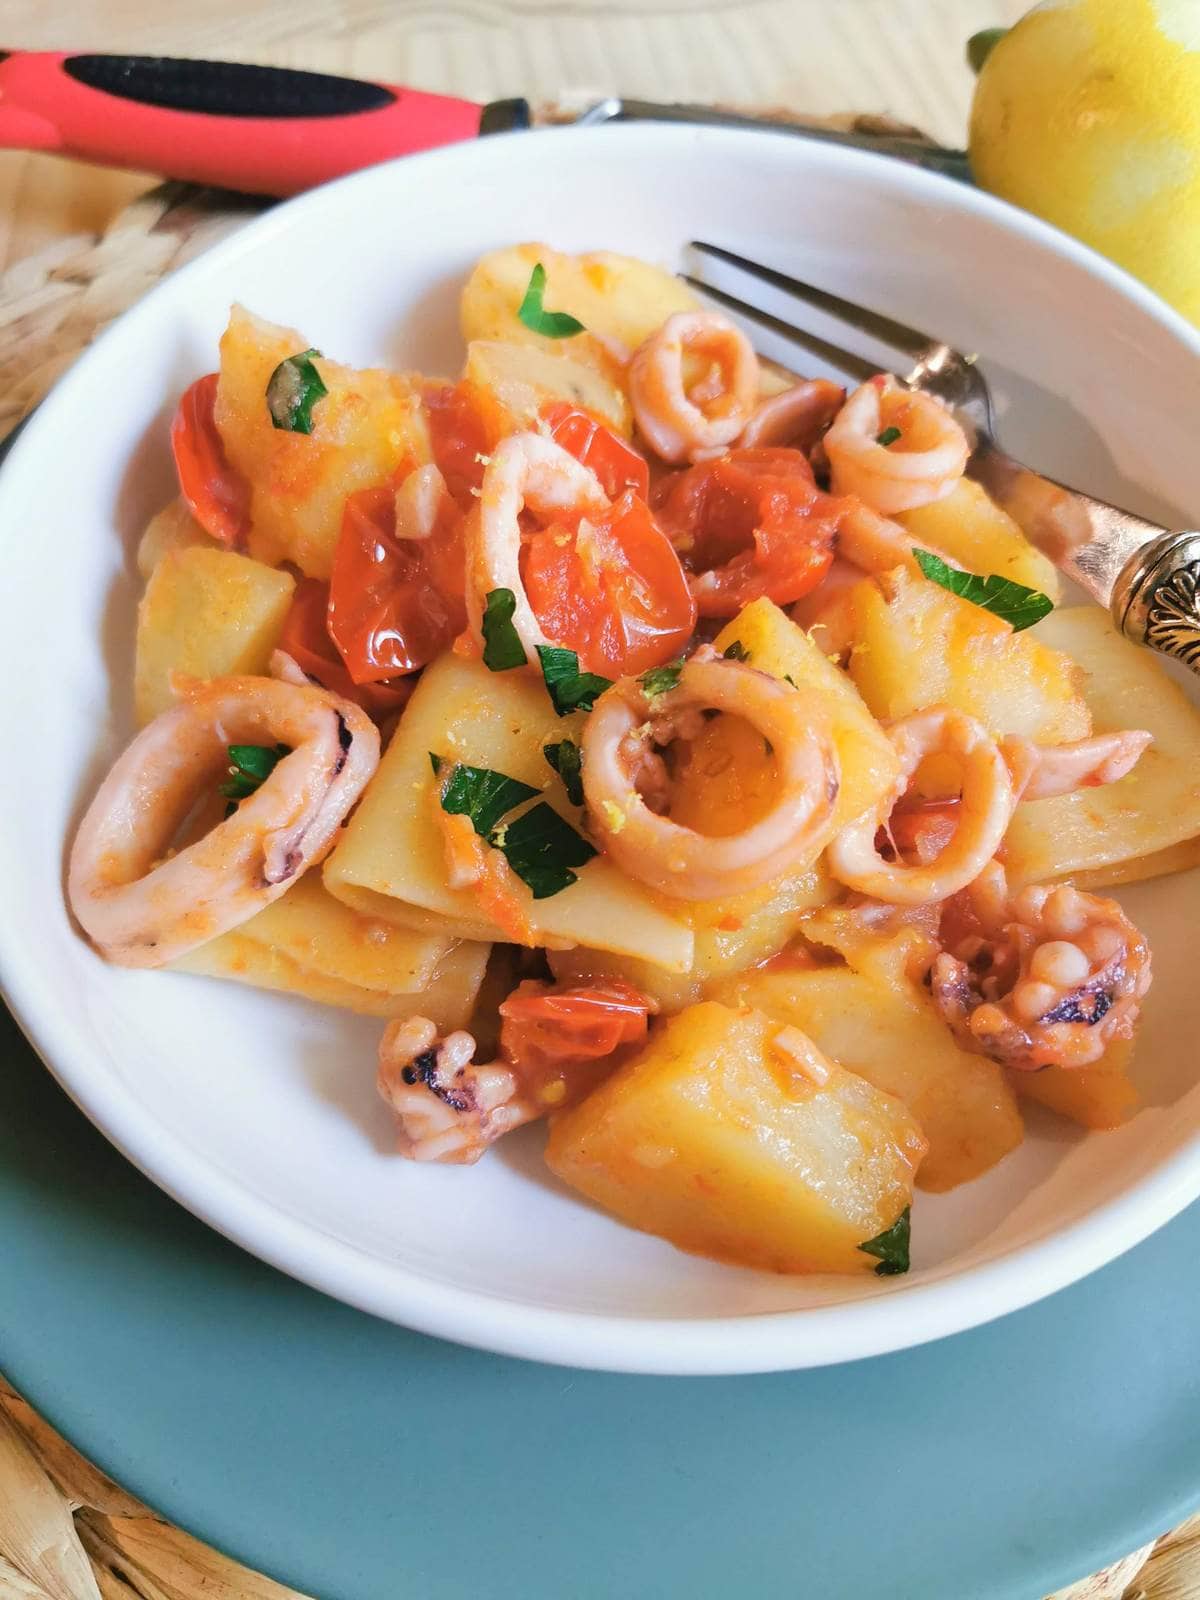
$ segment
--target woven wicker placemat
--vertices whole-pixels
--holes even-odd
[[[308,1600],[294,1591],[250,1571],[168,1524],[88,1463],[0,1378],[0,1600]],[[156,188],[125,209],[102,235],[72,235],[17,263],[0,275],[0,438],[19,422],[96,335],[158,281],[258,213],[261,201],[170,182]],[[1200,1521],[1200,1515],[1104,1571],[1059,1592],[1052,1600],[1200,1600]],[[849,116],[828,121],[868,133],[912,132],[884,119]],[[771,115],[797,123],[811,120],[781,109]],[[566,119],[557,107],[539,114],[546,121]]]

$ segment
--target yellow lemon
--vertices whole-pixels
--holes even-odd
[[[982,68],[972,108],[970,154],[975,177],[983,187],[1038,214],[1090,244],[1145,281],[1186,316],[1200,324],[1200,0],[1045,0],[997,42]]]

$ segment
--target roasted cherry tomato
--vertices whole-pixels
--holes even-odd
[[[554,402],[542,407],[541,416],[550,429],[552,438],[579,461],[594,472],[607,496],[615,500],[629,488],[644,501],[649,495],[649,469],[646,459],[603,423],[587,412],[566,402]]]
[[[780,605],[799,600],[822,580],[832,563],[835,537],[844,503],[819,491],[804,453],[788,448],[736,449],[672,475],[659,484],[654,498],[657,516],[685,562],[700,616],[730,617],[750,601],[764,595]]]
[[[651,1005],[637,989],[617,978],[587,986],[561,987],[530,981],[522,984],[500,1004],[502,1054],[516,1066],[526,1090],[555,1109],[584,1096],[609,1068],[608,1058],[621,1047],[640,1043],[646,1036]]]
[[[528,534],[522,548],[522,579],[532,608],[547,637],[576,651],[584,669],[611,677],[639,673],[676,657],[695,629],[696,608],[677,555],[643,500],[628,489],[601,515],[580,520],[573,528],[557,522]]]
[[[329,631],[355,684],[374,683],[418,670],[446,648],[466,624],[464,562],[461,515],[450,505],[427,540],[402,540],[395,538],[395,494],[391,488],[358,491],[347,499],[333,565],[328,616]]]
[[[480,487],[492,438],[485,409],[470,384],[427,383],[422,391],[427,413],[433,459],[441,472],[451,496],[463,511],[470,509],[474,492]]]
[[[290,656],[305,674],[330,691],[355,702],[371,713],[382,714],[401,708],[410,696],[415,682],[403,677],[391,683],[354,684],[327,628],[329,585],[318,580],[305,578],[298,582],[278,647]]]
[[[249,527],[249,484],[227,460],[223,442],[215,424],[214,410],[219,374],[211,373],[197,380],[183,393],[169,432],[181,494],[194,518],[212,538],[233,548],[243,543]]]

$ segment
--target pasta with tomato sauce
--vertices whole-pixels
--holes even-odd
[[[766,366],[741,330],[663,269],[610,254],[576,257],[524,244],[481,259],[462,292],[465,359],[459,377],[350,368],[235,306],[217,366],[185,390],[169,431],[180,495],[146,530],[137,631],[138,732],[99,789],[71,845],[67,894],[79,927],[108,962],[239,980],[383,1019],[373,1073],[404,1158],[469,1166],[526,1123],[547,1122],[546,1160],[561,1179],[626,1223],[730,1263],[784,1272],[906,1271],[914,1190],[946,1191],[986,1171],[1022,1140],[1024,1106],[1041,1098],[1097,1128],[1117,1121],[1135,1097],[1127,1062],[1152,973],[1147,941],[1103,888],[1200,859],[1200,799],[1181,780],[1200,758],[1200,720],[1148,658],[1138,663],[1141,727],[1113,727],[1104,683],[1129,670],[1124,647],[1099,611],[1054,612],[1058,577],[964,474],[970,447],[951,412],[884,375],[848,394],[830,379]],[[1124,802],[1096,810],[1083,882],[1071,882],[1080,813],[1110,786]],[[1036,815],[1043,881],[1022,870]],[[1070,1076],[1073,1093],[1038,1089]]]

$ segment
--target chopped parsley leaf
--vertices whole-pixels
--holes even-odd
[[[503,817],[515,807],[538,793],[534,787],[495,770],[454,763],[441,786],[441,808],[448,813],[467,815],[479,836],[489,838]],[[440,767],[445,764],[437,758]]]
[[[546,274],[544,266],[539,262],[534,267],[524,296],[517,312],[518,319],[533,332],[554,339],[566,338],[585,331],[583,323],[568,313],[545,310],[543,303],[543,298],[546,285]]]
[[[901,438],[901,430],[894,426],[889,426],[876,436],[876,443],[886,448]]]
[[[446,813],[468,816],[476,832],[492,847],[501,851],[514,872],[527,884],[535,899],[548,898],[578,880],[573,868],[582,866],[597,853],[593,846],[543,800],[511,820],[504,820],[512,810],[539,793],[534,787],[497,771],[454,763],[441,783],[440,801]],[[448,765],[444,759],[430,752],[430,761],[439,777]]]
[[[749,651],[740,640],[734,640],[722,653],[725,659],[741,662],[747,662],[752,658]]]
[[[543,753],[547,762],[562,780],[570,803],[576,806],[582,806],[584,801],[581,767],[581,751],[579,745],[569,739],[543,746]]]
[[[312,408],[317,401],[329,392],[310,358],[321,356],[321,351],[311,348],[287,358],[276,366],[270,377],[266,391],[267,405],[274,429],[307,435],[312,433]]]
[[[291,752],[291,747],[282,744],[272,747],[253,745],[231,745],[227,747],[230,764],[230,778],[220,786],[219,794],[232,801],[239,801],[253,794],[270,775],[280,760]]]
[[[666,665],[650,669],[639,677],[638,681],[646,697],[650,699],[671,691],[678,685],[683,667],[682,660]]]
[[[858,1248],[867,1254],[880,1258],[874,1273],[881,1276],[899,1275],[908,1272],[910,1264],[911,1209],[907,1206],[891,1227],[873,1238],[861,1244]]]
[[[513,871],[527,884],[535,900],[551,897],[577,881],[577,874],[570,869],[583,866],[597,854],[596,849],[544,800],[523,813],[492,835],[490,842],[502,851]]]
[[[513,622],[516,604],[514,592],[507,588],[499,588],[488,592],[481,624],[484,641],[483,654],[484,663],[491,671],[504,671],[526,665],[528,658]]]
[[[1039,621],[1054,609],[1052,600],[1043,593],[998,575],[982,576],[953,568],[933,553],[914,547],[912,554],[925,577],[954,594],[1007,621],[1016,633]]]
[[[598,697],[611,686],[612,680],[594,673],[580,673],[577,652],[558,646],[538,646],[538,654],[545,684],[555,710],[559,716],[565,716],[579,710],[590,711]]]
[[[280,760],[291,752],[291,747],[282,744],[272,747],[253,745],[231,745],[227,747],[230,764],[229,777],[219,788],[219,792],[228,802],[224,814],[226,819],[235,812],[240,801],[252,795],[270,775]]]

